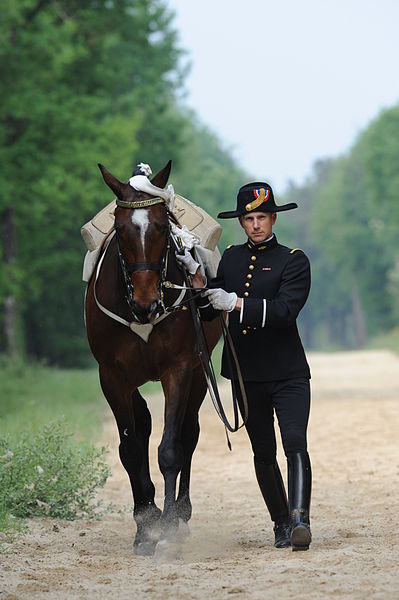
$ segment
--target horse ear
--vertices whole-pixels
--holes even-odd
[[[122,183],[105,168],[102,164],[98,163],[98,166],[102,174],[104,180],[107,185],[115,194],[120,200],[123,200],[123,192],[126,184]]]
[[[169,160],[165,167],[155,174],[155,176],[151,179],[151,183],[155,186],[159,187],[160,188],[165,188],[169,178],[171,170],[172,162],[173,161]]]

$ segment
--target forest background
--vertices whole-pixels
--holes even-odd
[[[173,159],[172,182],[176,191],[206,209],[212,215],[234,207],[237,187],[260,176],[242,171],[232,152],[184,103],[184,87],[188,65],[173,22],[173,14],[163,0],[8,0],[2,10],[0,48],[1,93],[0,98],[0,218],[1,222],[0,321],[0,352],[63,367],[82,367],[93,365],[84,332],[83,313],[84,283],[80,280],[85,249],[79,227],[112,199],[96,167],[99,161],[121,179],[127,179],[137,161],[149,162],[155,171]],[[304,249],[312,262],[312,292],[299,320],[303,341],[308,350],[364,347],[372,339],[396,330],[399,314],[399,105],[381,112],[357,138],[349,152],[335,159],[317,161],[304,185],[291,184],[277,203],[297,201],[299,209],[279,219],[275,230],[281,243]],[[238,223],[226,221],[219,249],[243,239]]]

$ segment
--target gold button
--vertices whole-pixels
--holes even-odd
[[[252,274],[247,274],[247,279],[252,279]]]
[[[252,265],[249,265],[249,269],[252,270],[255,268],[254,265],[250,264]]]
[[[245,328],[243,331],[242,329],[242,334],[245,335],[247,334],[247,330]]]
[[[249,296],[249,292],[247,291],[244,292],[244,297],[248,297]]]
[[[250,283],[248,282],[246,282],[245,285],[245,287],[248,287],[246,288],[250,287]]]
[[[251,259],[252,261],[256,261],[257,257],[253,255],[252,254]]]

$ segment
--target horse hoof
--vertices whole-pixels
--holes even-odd
[[[148,542],[140,542],[136,544],[134,544],[133,549],[135,555],[144,556],[153,556],[154,554],[157,543],[155,542],[150,542],[146,541]]]
[[[161,539],[156,545],[154,556],[154,560],[157,562],[173,561],[176,560],[181,559],[182,555],[181,546],[175,541],[172,542],[166,539]]]
[[[177,535],[179,540],[183,541],[187,540],[190,536],[191,534],[189,526],[187,522],[182,520],[183,519],[179,518],[179,522]]]
[[[161,539],[163,540],[158,541],[155,547],[154,555],[154,559],[157,563],[158,562],[166,558],[167,558],[167,554],[169,546],[169,541],[165,539]]]

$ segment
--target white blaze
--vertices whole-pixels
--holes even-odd
[[[135,209],[132,215],[131,219],[133,224],[137,225],[140,229],[140,233],[142,246],[144,251],[144,244],[145,236],[149,223],[148,210],[144,209]]]

